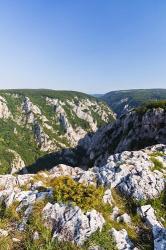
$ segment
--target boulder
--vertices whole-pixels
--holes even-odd
[[[8,235],[8,231],[3,229],[0,229],[0,237],[7,237]]]
[[[101,230],[105,221],[102,215],[95,210],[93,210],[89,212],[84,212],[78,207],[77,206],[73,207],[69,205],[62,204],[56,203],[54,205],[50,203],[47,203],[43,210],[43,219],[45,223],[45,225],[53,230],[53,238],[58,238],[58,240],[65,241],[70,241],[77,244],[78,245],[82,245],[87,238],[98,229]]]
[[[115,206],[113,209],[111,216],[112,220],[116,220],[119,215],[120,217],[120,212],[118,207]]]
[[[135,248],[133,244],[129,238],[126,230],[124,229],[123,229],[119,231],[115,230],[117,229],[112,228],[110,232],[110,233],[115,241],[117,249],[120,250],[137,250],[139,249]]]
[[[40,237],[39,236],[38,230],[37,232],[36,230],[33,234],[33,241],[39,240]]]
[[[109,189],[107,189],[104,194],[103,198],[103,202],[107,204],[107,203],[111,205],[112,205],[112,199],[113,201],[111,190]]]
[[[117,222],[121,222],[126,224],[130,224],[131,222],[131,217],[126,213],[124,213],[124,214],[117,217]]]
[[[146,206],[141,206],[141,207],[137,209],[138,213],[148,224],[149,226],[153,228],[153,227],[158,226],[158,227],[162,227],[162,224],[159,222],[158,221],[156,217],[155,212],[151,205],[144,205]]]

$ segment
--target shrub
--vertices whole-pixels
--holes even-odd
[[[102,199],[104,192],[104,188],[101,187],[97,188],[95,186],[91,185],[86,186],[84,183],[79,183],[75,181],[71,178],[67,176],[61,176],[51,181],[51,185],[54,189],[54,198],[56,202],[72,203],[73,205],[77,205],[81,208],[85,210],[88,210],[94,208],[100,210],[102,205]]]
[[[166,100],[160,100],[156,101],[153,101],[146,103],[143,104],[139,107],[135,109],[137,113],[144,114],[148,109],[159,108],[164,108],[162,109],[166,110]]]

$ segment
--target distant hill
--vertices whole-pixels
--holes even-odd
[[[97,98],[101,98],[104,94],[93,94],[91,95]]]
[[[144,103],[149,101],[158,100],[165,100],[166,98],[166,89],[138,89],[134,90],[128,90],[112,91],[100,97],[103,100],[107,102],[107,103],[118,116],[119,116],[129,111],[129,110],[139,106]]]
[[[76,146],[78,141],[82,138],[89,132],[94,132],[101,126],[114,120],[114,114],[106,103],[93,97],[83,93],[71,91],[37,90],[22,90],[0,90],[0,173],[9,173],[13,167],[18,168],[33,163],[38,157],[50,152],[56,151],[68,147]]]

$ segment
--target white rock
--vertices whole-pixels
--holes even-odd
[[[7,237],[8,235],[8,231],[3,229],[0,229],[0,237]]]
[[[131,217],[126,213],[124,213],[124,214],[117,217],[117,222],[122,222],[123,223],[130,224],[131,222]]]
[[[33,239],[34,241],[39,240],[39,234],[36,230],[33,235]]]
[[[21,241],[20,239],[16,238],[12,238],[13,242],[16,242],[17,243]]]
[[[82,245],[85,240],[93,233],[98,229],[101,230],[105,221],[101,214],[94,210],[87,212],[86,213],[82,212],[80,208],[76,206],[74,207],[56,203],[53,205],[49,203],[44,207],[43,212],[43,218],[45,222],[45,225],[49,227],[53,230],[54,230],[53,238],[57,237],[59,240],[70,241],[79,245]]]
[[[11,165],[12,171],[11,169],[11,174],[13,174],[17,172],[26,166],[25,165],[25,164],[21,157],[16,151],[9,149],[8,152],[12,153],[14,157],[10,165]]]
[[[125,151],[119,154],[115,154],[108,157],[107,164],[97,169],[97,178],[98,182],[105,186],[117,187],[123,194],[127,196],[132,197],[137,200],[147,199],[151,199],[157,197],[163,191],[165,186],[165,182],[164,177],[162,173],[158,171],[155,172],[151,170],[152,164],[149,155],[141,150],[137,151]]]
[[[151,206],[152,205],[144,205],[146,206],[142,206],[136,210],[139,212],[137,213],[141,215],[140,216],[146,220],[146,221],[152,228],[156,226],[161,227],[162,227],[162,225],[159,221],[158,223],[154,210]]]
[[[116,248],[117,246],[118,250],[137,250],[139,249],[135,248],[133,244],[129,238],[126,230],[124,229],[123,229],[119,231],[115,230],[117,229],[112,228],[110,232],[110,233],[113,237],[116,243]]]
[[[8,108],[6,100],[4,97],[0,96],[0,119],[9,119],[7,118],[12,117],[11,113]]]
[[[112,199],[113,201],[111,190],[109,189],[107,189],[104,194],[103,198],[103,202],[106,203],[110,204],[111,206],[112,204]]]
[[[111,216],[112,219],[115,220],[116,220],[119,215],[120,217],[120,212],[118,207],[115,206],[113,209]]]

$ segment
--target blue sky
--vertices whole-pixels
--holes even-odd
[[[112,90],[136,88],[165,88],[166,78],[166,0],[50,0],[0,0],[0,88],[44,88],[76,90],[89,93],[104,93]]]

